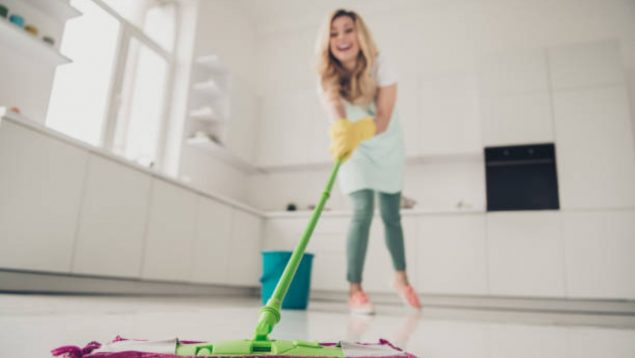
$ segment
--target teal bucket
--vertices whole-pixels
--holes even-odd
[[[311,271],[313,254],[305,253],[300,263],[293,280],[290,285],[282,304],[282,308],[287,309],[306,309],[309,298]],[[291,256],[292,252],[286,251],[262,251],[263,273],[260,281],[262,285],[261,292],[262,302],[264,306],[273,293],[278,282]]]

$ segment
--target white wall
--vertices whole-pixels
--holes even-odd
[[[256,56],[258,63],[258,92],[262,97],[262,110],[270,103],[305,101],[311,103],[309,98],[297,98],[301,92],[308,96],[315,96],[315,81],[313,49],[319,25],[328,12],[339,7],[347,7],[358,11],[370,26],[381,50],[386,52],[401,74],[400,109],[406,134],[417,132],[421,115],[429,113],[418,96],[402,92],[406,88],[421,91],[422,84],[446,78],[468,79],[482,74],[483,69],[491,65],[494,58],[541,51],[563,45],[616,38],[621,47],[621,55],[629,86],[631,107],[635,109],[635,3],[629,0],[533,1],[484,0],[480,1],[323,1],[317,2],[286,0],[261,1],[244,0],[237,2],[254,21],[256,30]],[[406,173],[404,194],[415,198],[424,208],[443,209],[463,198],[475,208],[484,208],[484,194],[482,158],[442,164],[438,162],[410,165]],[[257,206],[265,209],[282,208],[287,201],[307,202],[319,192],[328,171],[281,173],[250,177],[249,201]],[[445,184],[441,178],[453,179],[459,172],[467,184]],[[302,192],[290,192],[290,182],[304,182]],[[346,200],[336,199],[329,203],[335,208],[347,208]],[[319,174],[324,179],[306,182],[301,179]],[[300,142],[292,146],[290,137],[288,150],[303,150]],[[261,136],[260,150],[271,145]],[[444,193],[444,198],[435,198],[426,193],[440,193]],[[406,138],[406,147],[413,147],[413,139]],[[477,103],[481,112],[486,110],[483,103]],[[632,120],[635,125],[635,111],[631,111]],[[550,132],[536,132],[549,137]],[[429,177],[432,172],[439,180]],[[268,118],[261,113],[260,120]],[[260,193],[266,187],[267,195]]]

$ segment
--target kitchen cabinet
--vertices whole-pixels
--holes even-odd
[[[241,285],[254,287],[259,286],[259,280],[262,269],[261,248],[261,219],[253,215],[238,209],[233,209],[231,224],[231,233],[229,249],[228,253],[226,254],[229,261],[225,283],[233,285]]]
[[[25,130],[22,125],[3,120],[0,129],[0,248],[0,268],[61,272],[67,273],[71,271],[71,266],[76,229],[80,210],[81,198],[88,156],[86,152],[56,139],[31,130]]]
[[[143,256],[143,246],[150,194],[151,178],[139,171],[133,170],[111,160],[94,155],[90,155],[77,236],[73,266],[73,273],[135,278],[139,278],[141,271],[141,260]]]
[[[197,204],[198,196],[190,191],[155,178],[152,183],[152,195],[150,201],[150,209],[145,242],[145,253],[142,272],[142,277],[146,279],[177,281],[188,281],[191,276],[193,253],[193,243],[196,232]]]
[[[591,88],[612,85],[624,85],[625,81],[620,45],[617,40],[605,40],[589,43],[581,43],[555,47],[548,49],[549,69],[552,88],[556,91],[578,88]]]
[[[418,223],[418,233],[416,239],[417,279],[416,286],[421,293],[487,295],[487,267],[485,217],[481,214],[464,214],[462,215],[425,215],[417,219]]]
[[[211,199],[203,197],[199,197],[196,221],[196,232],[193,246],[192,269],[191,281],[198,283],[225,284],[229,283],[228,269],[231,257],[228,254],[230,251],[232,223],[232,208]]]
[[[635,261],[632,256],[635,251],[635,210],[626,210],[622,211],[607,211],[573,212],[563,213],[563,231],[566,259],[566,270],[567,298],[608,299],[635,299],[635,281],[633,275],[635,271]]]
[[[635,206],[635,152],[627,91],[625,85],[610,86],[554,92],[554,103],[556,130],[556,146],[557,164],[561,209],[592,209],[631,208]]]
[[[488,270],[489,276],[489,293],[494,295],[509,296],[542,297],[565,297],[565,279],[564,250],[562,240],[561,218],[559,212],[532,212],[502,213],[488,213],[486,217]]]
[[[551,93],[550,92],[546,49],[539,48],[510,51],[489,56],[482,65],[479,75],[479,91],[480,109],[482,117],[483,142],[484,146],[494,146],[550,142],[554,141]]]
[[[308,251],[316,254],[313,261],[312,278],[311,286],[313,290],[339,291],[345,291],[349,288],[346,279],[346,235],[350,219],[347,217],[322,217],[318,223],[315,229],[310,242]],[[308,215],[302,225],[304,229],[308,222]]]

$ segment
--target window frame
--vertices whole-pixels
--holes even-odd
[[[171,2],[175,8],[175,32],[172,45],[173,51],[166,50],[144,33],[142,29],[127,20],[102,0],[90,0],[105,11],[121,24],[117,39],[117,43],[114,55],[113,74],[109,85],[107,103],[101,130],[101,146],[105,149],[118,155],[115,149],[116,129],[121,119],[117,117],[122,103],[122,95],[129,49],[132,39],[138,41],[141,46],[146,46],[166,61],[167,65],[166,79],[164,83],[159,134],[156,157],[151,168],[157,170],[163,169],[165,158],[168,122],[171,104],[176,58],[175,52],[179,29],[179,5],[177,1]]]

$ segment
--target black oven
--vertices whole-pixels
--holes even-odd
[[[557,176],[554,144],[537,144],[533,145],[526,145],[491,147],[485,148],[487,211],[526,210],[550,210],[559,209],[558,183]]]

